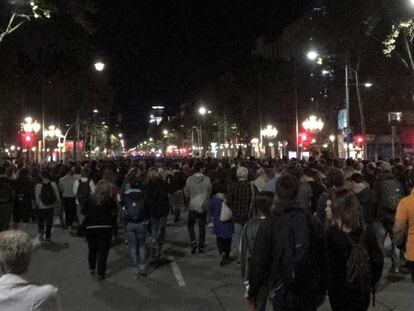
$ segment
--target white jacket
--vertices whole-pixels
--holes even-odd
[[[51,285],[36,285],[31,283],[19,276],[14,274],[5,274],[0,277],[0,311],[59,311],[61,310],[57,288]]]

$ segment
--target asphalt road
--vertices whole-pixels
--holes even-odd
[[[185,219],[176,224],[169,222],[167,229],[165,252],[162,259],[150,262],[147,277],[133,277],[127,246],[120,244],[111,249],[108,261],[109,274],[106,280],[100,281],[89,275],[87,261],[87,246],[84,240],[75,236],[69,231],[56,227],[52,235],[53,243],[40,245],[35,252],[28,277],[31,281],[44,284],[49,283],[58,286],[63,310],[70,311],[83,311],[144,310],[149,311],[162,310],[193,310],[230,311],[247,310],[243,297],[244,292],[238,266],[234,262],[224,267],[220,267],[214,236],[209,233],[205,254],[190,255]],[[414,310],[414,286],[407,276],[395,277],[386,277],[390,262],[387,261],[382,289],[377,295],[377,307],[371,310]],[[35,225],[30,225],[30,233],[35,236]],[[330,310],[328,302],[319,310]]]

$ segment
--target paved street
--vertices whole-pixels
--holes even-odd
[[[225,267],[219,267],[213,235],[209,234],[206,254],[192,256],[189,252],[185,223],[183,219],[177,225],[170,223],[167,228],[167,242],[165,256],[160,260],[151,263],[148,277],[133,278],[127,247],[121,244],[111,249],[108,264],[110,274],[106,280],[99,282],[88,274],[87,257],[87,245],[83,240],[56,227],[51,237],[55,240],[49,245],[42,245],[35,253],[29,274],[29,279],[34,282],[54,284],[59,287],[62,304],[65,310],[76,311],[151,310],[246,310],[243,298],[243,290],[237,265],[233,263]],[[413,287],[408,277],[399,279],[387,279],[384,289],[377,296],[377,306],[374,310],[414,310]],[[327,304],[320,310],[331,310]],[[35,236],[35,226],[29,228]],[[386,270],[389,268],[388,260]]]

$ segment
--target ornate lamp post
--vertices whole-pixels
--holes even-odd
[[[278,130],[273,126],[269,124],[269,125],[265,126],[267,127],[261,130],[261,135],[269,140],[270,140],[269,147],[272,148],[274,147],[274,143],[273,145],[272,140],[276,138],[278,134]],[[271,153],[272,155],[272,152]]]
[[[314,134],[316,134],[320,132],[323,128],[324,127],[324,123],[321,119],[316,117],[315,115],[312,115],[306,119],[302,124],[304,129]]]
[[[40,131],[41,127],[41,125],[31,117],[27,117],[24,119],[24,123],[22,123],[23,135],[23,141],[26,147],[27,153],[27,160],[29,163],[30,159],[30,151],[32,146],[34,142],[34,136]]]
[[[59,150],[58,156],[59,155],[58,159],[59,159],[62,151],[63,144],[61,144],[60,139],[62,135],[61,130],[57,128],[53,125],[50,125],[46,131],[45,129],[45,137],[50,138],[48,139],[53,140],[57,139],[57,146]]]

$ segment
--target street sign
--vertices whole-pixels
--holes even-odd
[[[352,130],[351,128],[344,128],[343,130],[344,142],[347,143],[353,143],[354,139],[353,135]]]

